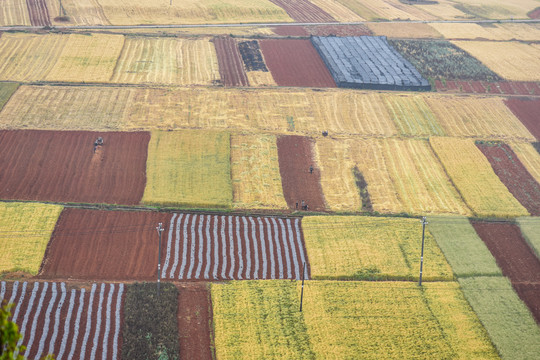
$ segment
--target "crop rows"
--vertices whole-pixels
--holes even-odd
[[[49,12],[46,0],[28,0],[26,1],[32,26],[50,26],[51,22],[49,16]]]
[[[12,311],[12,321],[19,325],[19,330],[23,336],[19,343],[26,346],[25,357],[38,359],[49,353],[55,354],[57,358],[86,358],[117,359],[119,355],[120,345],[121,311],[124,288],[124,284],[103,284],[99,285],[94,283],[89,291],[84,288],[70,290],[65,283],[46,282],[22,283],[16,281],[9,284],[5,282],[0,282],[0,300],[5,299],[12,303],[16,304]]]
[[[291,18],[298,22],[317,22],[332,22],[336,21],[332,16],[313,3],[308,0],[297,0],[293,1],[275,0],[268,0],[282,8],[288,13]]]
[[[222,84],[226,86],[248,86],[249,84],[242,61],[242,58],[235,40],[230,37],[220,37],[213,40],[218,60]]]
[[[28,12],[28,9],[25,1],[15,0],[5,0],[0,7],[0,26],[26,25],[28,26],[31,24]]]

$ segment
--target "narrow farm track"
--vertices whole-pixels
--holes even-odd
[[[215,47],[219,65],[219,71],[221,76],[221,80],[224,86],[249,86],[248,78],[245,72],[240,53],[235,40],[230,37],[220,37],[213,40]]]
[[[49,16],[49,13],[46,0],[26,0],[27,5],[32,26],[50,26],[51,24]]]
[[[73,286],[65,283],[47,282],[7,282],[1,281],[0,300],[4,299],[14,304],[12,320],[18,325],[23,337],[18,343],[26,346],[27,350],[23,355],[30,359],[38,359],[49,353],[54,353],[58,359],[67,358],[84,358],[117,359],[120,353],[121,341],[121,310],[124,292],[124,284],[94,284],[89,288]]]

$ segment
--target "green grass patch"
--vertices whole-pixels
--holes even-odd
[[[504,277],[479,277],[459,279],[464,295],[484,326],[495,346],[503,359],[536,359],[540,353],[540,329],[527,308],[514,291],[509,281]]]
[[[540,260],[540,217],[523,217],[517,219],[518,224],[524,237]]]
[[[160,287],[160,295],[158,299],[156,283],[136,283],[128,286],[124,306],[124,318],[122,352],[122,358],[127,359],[179,359],[179,347],[177,315],[178,305],[178,289],[171,283],[162,283]]]
[[[484,276],[503,275],[490,251],[479,237],[467,218],[459,216],[429,216],[427,229],[431,232],[457,277]]]
[[[0,82],[0,112],[4,106],[10,98],[12,95],[18,88],[20,84],[18,83]]]
[[[158,131],[153,132],[149,145],[147,165],[147,182],[142,202],[149,205],[176,206],[208,208],[232,208],[232,188],[230,164],[230,134],[226,132],[221,132],[197,130],[183,130],[174,132]]]

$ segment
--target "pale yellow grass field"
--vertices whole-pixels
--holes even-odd
[[[27,272],[33,275],[37,274],[45,253],[46,248],[59,216],[63,208],[63,206],[28,203],[0,203],[0,274],[5,272],[22,271]]]
[[[146,83],[192,85],[210,85],[216,82],[220,77],[216,53],[213,43],[206,39],[150,38],[144,37],[127,38],[113,75],[111,81],[118,83]]]
[[[335,18],[339,22],[358,22],[366,20],[336,0],[308,0]]]
[[[508,80],[523,81],[540,81],[540,48],[523,43],[511,42],[464,41],[453,41],[451,42],[468,52],[475,57],[500,76]]]
[[[398,23],[376,22],[366,24],[371,31],[378,36],[386,36],[390,38],[440,38],[443,36],[438,31],[428,24],[422,23]]]
[[[2,0],[0,7],[0,26],[12,26],[16,25],[25,26],[30,26],[31,24],[27,7],[26,1],[22,0]]]
[[[380,19],[395,20],[434,20],[440,18],[424,11],[416,6],[403,4],[398,0],[337,0],[341,3],[352,10],[360,16],[368,20]]]
[[[484,217],[515,217],[528,215],[527,211],[512,195],[494,172],[489,162],[477,147],[472,139],[466,139],[431,137],[430,143],[452,181],[460,192],[463,199],[476,215]]]
[[[334,211],[359,211],[362,205],[352,168],[356,166],[365,178],[374,211],[386,213],[397,213],[424,214],[428,213],[469,214],[468,208],[461,200],[427,142],[423,140],[377,139],[324,139],[316,141],[316,158],[321,170],[321,183],[327,204]]]
[[[110,23],[107,19],[98,1],[99,0],[62,0],[61,3],[66,15],[64,15],[69,17],[69,22],[55,21],[54,19],[59,16],[59,0],[47,0],[47,8],[48,6],[51,22],[55,25],[61,26],[66,24],[73,25],[110,25]]]
[[[540,155],[536,149],[529,143],[523,142],[511,142],[510,145],[511,147],[530,174],[535,178],[538,183],[540,183]]]
[[[265,72],[263,71],[246,71],[246,73],[249,83],[249,85],[253,87],[270,86],[277,86],[272,75],[270,71]]]
[[[275,136],[269,135],[231,135],[231,171],[233,190],[233,207],[243,209],[257,208],[262,209],[287,209],[287,204],[284,198],[280,175],[276,140]]]
[[[43,129],[66,130],[117,130],[123,128],[122,123],[125,117],[126,106],[134,94],[135,89],[131,88],[97,87],[32,86],[31,86],[23,85],[15,92],[0,113],[0,129]]]
[[[515,18],[528,19],[527,13],[539,6],[537,0],[514,0],[510,1],[490,0],[452,0],[456,3],[464,7],[468,13],[476,15],[477,17],[489,19],[508,19]]]
[[[496,97],[449,96],[429,95],[424,98],[447,135],[458,137],[472,137],[488,139],[520,139],[533,141],[535,138],[505,105],[502,98]]]
[[[478,24],[470,23],[465,23],[457,25],[452,23],[432,23],[430,25],[442,34],[447,39],[471,39],[482,38],[492,40],[510,40],[515,39],[520,40],[535,41],[540,38],[540,24],[511,23],[497,24],[491,24],[491,26],[482,26]]]
[[[432,15],[444,20],[460,20],[464,19],[473,18],[474,17],[454,7],[455,3],[451,0],[437,0],[437,4],[418,4],[414,6]]]
[[[150,2],[143,0],[99,0],[105,14],[111,23],[115,25],[160,24],[191,24],[269,22],[287,22],[292,20],[282,8],[266,0],[172,0],[172,7],[169,0],[154,0]]]
[[[113,72],[124,43],[124,37],[120,35],[115,35],[97,34],[87,35],[71,34],[64,48],[55,65],[46,77],[46,81],[77,82],[109,82]]]
[[[0,39],[0,80],[25,81],[35,81],[44,80],[48,73],[54,66],[58,57],[68,42],[68,36],[54,34],[40,35],[20,33],[4,33]]]

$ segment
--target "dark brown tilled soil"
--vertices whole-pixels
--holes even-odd
[[[236,41],[230,37],[218,37],[213,40],[217,55],[221,79],[224,86],[248,86],[249,84],[244,68],[241,55],[238,49]]]

